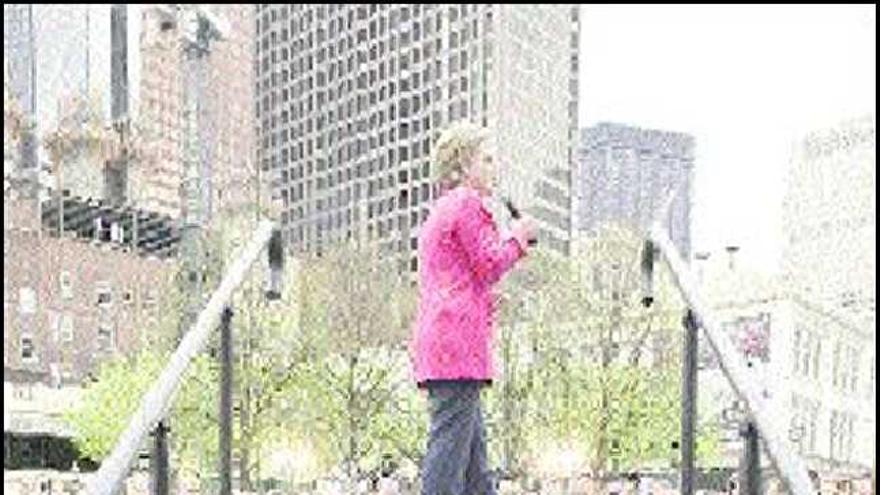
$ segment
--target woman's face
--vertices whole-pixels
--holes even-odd
[[[498,182],[498,167],[490,150],[486,148],[481,148],[476,154],[473,159],[469,173],[469,184],[484,195],[491,195]]]

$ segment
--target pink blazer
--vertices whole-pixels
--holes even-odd
[[[486,209],[477,190],[461,186],[447,192],[437,200],[429,216],[421,228],[418,247],[420,291],[418,309],[410,347],[416,381],[421,385],[427,380],[475,379],[492,380],[494,373],[491,345],[494,325],[495,296],[491,288],[525,253],[526,240],[523,233],[516,230],[502,239],[490,212]]]

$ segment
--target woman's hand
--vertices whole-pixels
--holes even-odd
[[[537,237],[537,223],[530,217],[525,216],[512,222],[512,232],[514,234],[524,247],[529,244],[534,242]]]

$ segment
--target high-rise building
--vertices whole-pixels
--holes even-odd
[[[117,200],[162,214],[179,216],[182,173],[182,117],[184,90],[181,75],[181,36],[177,24],[167,23],[155,9],[132,5],[23,5],[4,5],[4,54],[8,87],[22,110],[35,119],[38,139],[55,129],[61,119],[80,110],[84,101],[99,113],[98,118],[108,129],[113,121],[130,120],[139,135],[138,158],[126,164],[116,159],[104,163],[87,156],[69,156],[64,159],[65,174],[62,188],[77,196]],[[253,7],[246,5],[216,5],[207,7],[229,21],[230,30],[221,41],[213,43],[205,64],[205,76],[202,82],[201,144],[207,169],[202,189],[209,209],[235,208],[252,199],[253,187],[244,187],[254,177],[253,72]],[[46,169],[50,159],[43,146],[39,146],[39,161]]]
[[[4,82],[17,100],[22,111],[31,114],[35,112],[35,103],[33,83],[35,68],[35,53],[33,40],[34,30],[33,6],[26,4],[4,4]]]
[[[783,210],[783,270],[787,284],[796,292],[810,299],[852,313],[855,317],[875,315],[876,279],[876,145],[874,116],[870,115],[842,123],[834,127],[809,134],[795,146],[788,175]]]
[[[571,154],[577,116],[577,61],[579,26],[578,7],[545,5],[394,4],[330,5],[266,5],[257,7],[256,107],[258,123],[258,158],[261,169],[273,175],[273,193],[281,203],[284,237],[294,248],[317,253],[331,242],[352,238],[376,241],[388,252],[399,252],[401,266],[415,269],[418,229],[436,192],[431,181],[430,146],[449,123],[466,119],[486,127],[493,137],[497,158],[502,163],[501,190],[539,220],[541,240],[558,251],[568,252],[571,228]]]
[[[126,97],[122,99],[118,87],[111,89],[111,81],[137,80],[139,67],[138,51],[124,49],[134,44],[134,32],[139,30],[137,18],[126,16],[124,5],[60,5],[17,4],[4,6],[4,57],[8,66],[5,75],[9,88],[19,107],[36,124],[33,153],[24,153],[19,163],[30,169],[38,167],[48,169],[49,155],[41,139],[56,129],[64,118],[88,106],[98,120],[108,123],[121,110],[134,114],[137,110],[137,83],[122,88]],[[66,160],[68,182],[61,186],[83,196],[100,197],[103,193],[103,169],[85,163],[81,156],[69,156]]]
[[[593,233],[605,222],[623,224],[645,235],[672,186],[678,190],[668,221],[670,238],[685,260],[689,259],[691,247],[691,200],[693,179],[694,139],[688,134],[646,129],[610,123],[601,123],[593,127],[582,130],[577,157],[577,178],[575,207],[576,229]]]
[[[10,87],[15,95],[21,102],[24,110],[38,116],[38,125],[49,129],[57,118],[58,107],[64,100],[73,96],[87,97],[96,69],[103,65],[97,44],[89,42],[96,36],[98,11],[81,6],[59,6],[24,4],[4,5],[4,58],[8,60],[9,67]]]
[[[181,50],[179,44],[179,34],[173,24],[164,22],[159,13],[152,9],[143,9],[142,31],[139,39],[143,65],[142,114],[144,129],[150,137],[147,144],[149,159],[139,167],[136,180],[140,182],[139,201],[145,208],[178,217],[180,211],[180,179],[182,171],[181,156],[181,119],[183,100],[183,88],[181,76]]]
[[[214,4],[213,9],[225,19],[230,28],[224,39],[215,44],[208,59],[206,74],[209,83],[205,89],[205,136],[211,151],[210,162],[213,169],[210,200],[213,211],[236,210],[253,201],[258,189],[256,159],[256,128],[254,114],[254,64],[255,10],[252,4]]]
[[[823,386],[802,383],[791,395],[791,410],[808,419],[808,425],[819,431],[813,454],[831,460],[825,471],[839,470],[838,466],[855,464],[867,473],[875,444],[876,420],[876,245],[876,125],[874,115],[865,115],[808,134],[794,146],[787,178],[783,207],[782,287],[796,300],[801,300],[846,324],[832,325],[826,320],[797,319],[793,332],[794,370],[804,376],[811,372]]]
[[[39,134],[54,129],[67,106],[77,99],[93,101],[102,118],[110,120],[113,110],[111,84],[116,72],[125,67],[129,79],[137,80],[139,64],[137,50],[121,50],[114,55],[113,51],[136,40],[132,32],[139,29],[137,20],[125,16],[123,5],[60,5],[14,4],[4,6],[4,56],[8,65],[9,87],[23,110],[35,118]],[[117,29],[117,33],[127,33],[128,39],[110,40],[113,36],[111,26],[120,22],[128,24],[126,29]],[[128,110],[135,112],[138,84],[131,84]],[[110,19],[120,12],[124,12],[120,18]]]
[[[254,6],[239,5],[210,5],[205,8],[225,18],[230,28],[222,40],[212,41],[204,63],[203,77],[198,81],[201,87],[192,93],[201,100],[200,124],[201,146],[207,166],[201,184],[205,208],[208,213],[228,208],[236,208],[250,201],[255,193],[255,127],[253,123],[253,72]],[[180,27],[155,9],[144,9],[140,41],[143,63],[142,90],[142,123],[148,136],[149,157],[140,170],[140,203],[147,209],[179,217],[181,206],[181,186],[183,174],[183,124],[182,120],[185,92],[182,74],[182,48]]]

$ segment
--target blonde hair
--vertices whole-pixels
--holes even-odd
[[[474,158],[482,148],[488,137],[485,129],[467,121],[453,123],[444,130],[433,147],[431,159],[434,178],[443,188],[453,188],[462,184],[469,171]]]

